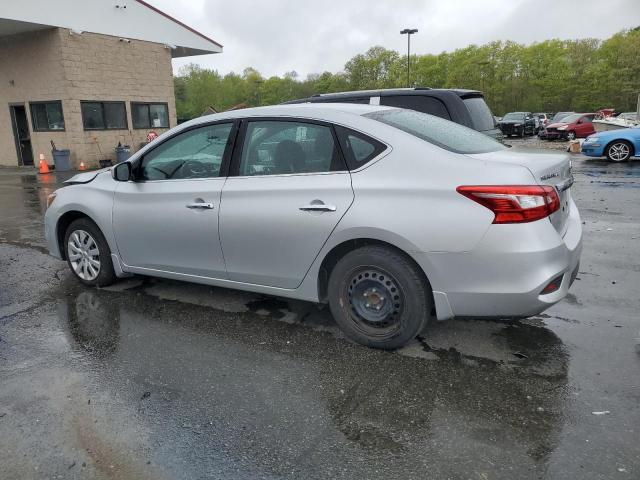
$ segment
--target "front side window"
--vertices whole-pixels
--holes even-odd
[[[46,102],[31,102],[30,106],[32,118],[33,131],[63,131],[65,127],[61,101],[48,101]]]
[[[127,129],[126,107],[124,102],[119,102],[81,101],[81,110],[83,122],[83,126],[85,130],[98,130],[121,129]]]
[[[168,105],[165,103],[137,103],[131,102],[133,127],[137,129],[160,128],[168,128],[169,124]]]
[[[233,124],[228,123],[203,126],[187,131],[167,140],[145,155],[142,161],[139,178],[143,180],[160,180],[206,178],[219,177],[222,163]]]
[[[239,175],[244,176],[313,173],[346,170],[329,126],[293,121],[253,121],[248,123],[239,168]]]
[[[505,149],[506,147],[492,138],[473,129],[433,116],[410,110],[389,109],[366,114],[364,116],[381,122],[401,130],[432,144],[456,153],[469,154],[491,152]]]

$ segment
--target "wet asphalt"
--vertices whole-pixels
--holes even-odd
[[[340,334],[327,309],[307,303],[159,279],[135,277],[103,289],[87,289],[74,280],[65,263],[46,255],[42,224],[45,198],[69,175],[35,175],[32,170],[0,169],[0,478],[245,479],[265,478],[542,479],[639,479],[640,470],[640,160],[619,165],[574,155],[574,195],[584,220],[584,250],[580,273],[567,298],[541,315],[524,321],[457,320],[431,323],[424,336],[397,353],[377,351],[347,342]]]

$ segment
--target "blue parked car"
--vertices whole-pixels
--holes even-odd
[[[617,162],[628,161],[630,157],[640,155],[640,127],[634,128],[625,128],[614,130],[599,132],[588,137],[582,145],[582,153],[592,157],[601,157],[606,156],[608,160]]]

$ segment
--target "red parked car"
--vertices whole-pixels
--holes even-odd
[[[572,140],[576,138],[585,138],[595,133],[594,127],[592,123],[596,115],[595,113],[576,113],[563,118],[561,122],[553,123],[547,126],[541,138],[545,138],[549,140],[557,139]]]

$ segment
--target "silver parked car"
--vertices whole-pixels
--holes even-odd
[[[572,178],[566,154],[517,151],[467,127],[423,113],[390,107],[350,104],[298,104],[233,111],[199,118],[170,130],[124,162],[110,169],[78,174],[50,197],[44,225],[50,254],[67,261],[72,271],[83,284],[103,286],[130,274],[158,276],[317,302],[328,302],[335,319],[350,339],[374,347],[392,349],[406,344],[422,331],[428,320],[456,317],[525,317],[538,314],[564,297],[576,275],[581,251],[581,220],[570,193]]]

